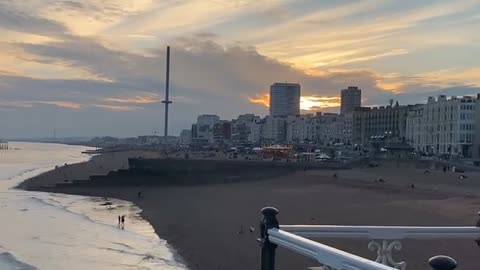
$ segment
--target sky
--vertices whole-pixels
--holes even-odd
[[[470,0],[256,0],[0,0],[0,138],[50,137],[55,132],[57,137],[78,136],[129,136],[163,134],[163,107],[160,101],[164,98],[166,45],[171,45],[171,88],[170,135],[177,135],[181,129],[189,128],[199,114],[216,114],[227,120],[244,113],[268,114],[268,90],[273,82],[299,82],[302,88],[301,108],[304,114],[319,111],[337,112],[339,108],[339,91],[351,85],[359,86],[363,90],[362,103],[366,106],[386,105],[389,99],[398,100],[400,104],[423,103],[428,96],[447,95],[472,95],[480,92],[480,0]]]

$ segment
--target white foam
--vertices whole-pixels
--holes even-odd
[[[29,192],[10,188],[26,179],[43,172],[56,165],[79,162],[88,159],[88,156],[80,154],[84,147],[41,144],[29,144],[19,143],[14,146],[23,150],[11,151],[11,156],[4,152],[0,156],[0,179],[7,179],[0,181],[0,215],[1,219],[0,236],[0,245],[3,249],[4,259],[1,263],[8,264],[13,267],[26,265],[48,270],[65,269],[73,270],[88,269],[185,269],[184,265],[178,262],[164,240],[160,239],[154,232],[149,223],[139,217],[140,209],[129,202],[118,200],[109,200],[112,205],[104,205],[105,199],[38,192]],[[126,229],[122,230],[117,227],[117,216],[121,214],[127,214]],[[33,268],[9,268],[13,269],[35,269]],[[15,173],[20,176],[13,177]],[[21,156],[26,156],[25,161]]]

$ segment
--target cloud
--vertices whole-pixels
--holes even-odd
[[[63,24],[50,19],[39,16],[16,8],[7,1],[5,2],[0,2],[0,28],[21,32],[28,33],[33,33],[45,35],[51,35],[55,36],[63,34],[67,32],[67,30]]]
[[[82,105],[78,103],[74,102],[62,101],[37,101],[34,103],[43,104],[51,105],[55,106],[68,109],[73,109],[77,110],[82,108]]]
[[[9,110],[23,108],[29,108],[33,107],[33,104],[31,102],[21,101],[14,101],[2,100],[4,101],[0,101],[0,110]]]
[[[270,105],[270,99],[269,94],[257,94],[253,97],[248,97],[249,102],[256,104],[258,104],[262,105],[266,107],[269,107]]]
[[[103,100],[107,102],[122,103],[144,104],[156,103],[160,101],[159,97],[158,99],[158,94],[150,94],[150,95],[121,98],[106,98]]]
[[[404,102],[417,102],[437,93],[474,93],[479,82],[477,63],[440,66],[435,68],[409,70],[422,64],[413,60],[398,64],[401,59],[408,59],[421,48],[427,51],[439,44],[451,46],[452,58],[458,53],[458,44],[475,43],[474,29],[479,20],[472,15],[476,6],[475,1],[465,0],[453,3],[442,1],[405,5],[397,1],[310,1],[302,5],[293,0],[239,1],[218,0],[206,2],[199,0],[186,1],[116,0],[44,0],[0,1],[0,27],[6,29],[0,39],[0,64],[4,67],[0,73],[0,109],[9,111],[9,115],[0,114],[0,123],[13,119],[24,126],[16,125],[6,131],[11,134],[34,133],[27,131],[66,127],[71,134],[104,134],[119,135],[150,134],[161,129],[164,106],[158,102],[163,98],[165,66],[165,45],[172,45],[171,78],[171,134],[190,126],[198,114],[211,113],[230,119],[247,112],[264,115],[268,112],[268,88],[274,82],[299,82],[302,87],[302,108],[310,112],[317,110],[337,111],[339,91],[349,85],[358,85],[363,91],[363,104],[386,104],[391,97]],[[448,59],[445,55],[431,54],[432,59]],[[35,123],[45,123],[45,129]],[[462,15],[469,20],[458,19]]]
[[[103,109],[115,111],[120,112],[128,112],[135,111],[141,109],[140,107],[128,106],[109,105],[105,104],[93,104],[94,107],[102,108]]]
[[[349,85],[357,85],[363,90],[364,104],[386,104],[390,98],[401,98],[396,94],[414,92],[427,93],[444,87],[426,78],[405,77],[399,74],[385,74],[363,69],[316,69],[302,70],[260,54],[254,47],[237,44],[222,44],[214,40],[208,34],[175,39],[170,42],[172,46],[171,73],[172,116],[173,128],[177,130],[184,128],[194,121],[196,115],[204,113],[216,113],[227,119],[233,118],[242,113],[251,112],[263,115],[267,113],[267,100],[265,95],[271,83],[285,81],[298,82],[302,85],[303,108],[310,110],[335,110],[338,104],[339,91]],[[63,65],[72,68],[86,71],[94,77],[106,78],[104,80],[82,79],[65,80],[4,77],[0,82],[6,84],[3,96],[29,101],[34,88],[42,100],[62,100],[78,103],[85,107],[92,103],[94,108],[115,112],[129,112],[133,115],[145,117],[144,113],[150,112],[151,117],[161,115],[163,107],[158,103],[163,93],[165,68],[165,49],[154,49],[149,51],[148,55],[123,51],[107,47],[98,38],[72,37],[62,42],[49,42],[41,44],[17,44],[28,53],[37,56],[31,60],[39,59],[52,65]]]

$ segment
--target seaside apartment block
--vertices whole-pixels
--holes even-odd
[[[382,142],[385,144],[396,142],[405,142],[406,136],[406,131],[407,119],[410,110],[414,108],[416,105],[399,106],[398,101],[395,105],[391,104],[389,106],[373,107],[365,107],[357,108],[353,114],[353,141],[355,144],[368,145],[375,142]]]
[[[440,95],[437,100],[433,97],[429,97],[427,104],[423,104],[416,107],[409,112],[407,124],[407,140],[416,150],[420,152],[438,155],[448,155],[468,157],[480,157],[480,135],[479,131],[480,119],[479,101],[480,95],[479,93],[476,98],[471,96],[458,97],[454,96],[449,99],[444,95]]]

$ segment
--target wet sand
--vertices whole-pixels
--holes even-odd
[[[379,167],[341,171],[337,171],[339,178],[335,180],[332,176],[334,171],[308,171],[264,181],[195,186],[145,187],[75,187],[50,189],[55,192],[118,198],[133,202],[143,209],[142,216],[152,224],[158,235],[172,245],[192,270],[241,269],[258,269],[260,265],[260,247],[256,241],[260,216],[259,209],[268,205],[277,207],[280,211],[278,218],[281,224],[332,224],[355,225],[474,225],[477,221],[477,213],[480,207],[478,178],[473,174],[465,181],[459,182],[457,174],[434,171],[427,175],[420,169],[390,168]],[[402,241],[403,250],[394,252],[394,258],[406,261],[409,269],[430,269],[427,263],[428,258],[440,254],[446,254],[458,260],[460,264],[459,269],[477,269],[479,248],[473,240],[419,240],[413,241]],[[319,265],[314,261],[280,248],[277,253],[277,269],[303,269]],[[376,254],[367,248],[368,240],[316,239],[322,242],[373,260]],[[89,173],[88,165],[78,165],[77,170],[85,174]],[[247,230],[253,224],[257,229],[253,234]],[[137,191],[143,191],[144,199],[137,198]],[[384,183],[373,182],[378,178],[384,178]],[[112,223],[116,223],[116,216],[112,216]],[[413,182],[415,189],[408,188]],[[245,233],[239,234],[242,226]]]

